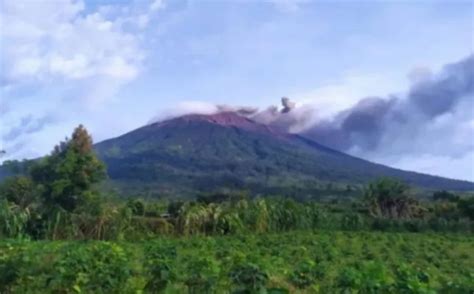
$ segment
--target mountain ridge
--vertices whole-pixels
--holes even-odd
[[[109,173],[111,180],[125,187],[132,182],[140,183],[152,190],[173,192],[181,190],[194,191],[209,191],[221,188],[249,189],[264,193],[269,192],[306,190],[301,187],[309,187],[305,193],[309,193],[331,183],[339,185],[362,185],[377,177],[384,176],[394,177],[416,186],[429,189],[464,190],[474,190],[474,183],[396,169],[349,155],[322,145],[312,140],[299,135],[286,133],[276,128],[261,124],[234,112],[222,112],[213,115],[190,114],[146,125],[118,137],[100,142],[95,145],[98,155],[109,167]]]

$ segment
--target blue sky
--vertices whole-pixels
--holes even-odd
[[[369,96],[405,95],[416,77],[439,72],[445,64],[456,62],[472,54],[474,46],[474,10],[472,2],[466,1],[277,1],[224,0],[204,1],[166,0],[135,1],[1,0],[1,70],[0,147],[7,151],[6,159],[33,158],[47,153],[79,123],[83,123],[92,133],[96,141],[119,135],[147,123],[151,118],[173,112],[188,112],[199,105],[199,109],[215,104],[248,105],[263,108],[278,103],[281,96],[288,96],[300,105],[311,105],[319,118],[327,118]],[[365,158],[398,167],[451,177],[474,180],[474,151],[466,135],[474,134],[474,116],[454,115],[443,129],[463,128],[461,135],[444,138],[451,148],[436,148],[420,145],[398,152],[351,152]],[[457,145],[468,152],[456,152]],[[434,139],[437,132],[426,138]]]

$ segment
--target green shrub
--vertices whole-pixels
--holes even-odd
[[[342,271],[338,279],[338,286],[346,292],[350,292],[354,291],[357,293],[388,293],[391,285],[391,280],[384,266],[380,263],[370,261],[362,264],[362,265],[355,267],[348,267]]]
[[[259,266],[252,263],[245,263],[238,265],[234,266],[231,270],[230,275],[231,280],[236,287],[236,293],[260,293],[264,291],[268,278],[267,273],[262,270]]]
[[[54,265],[54,272],[51,273],[50,280],[48,287],[54,291],[61,292],[70,292],[74,291],[78,292],[105,293],[121,292],[126,288],[128,280],[131,275],[131,271],[125,251],[118,245],[106,242],[95,242],[97,243],[76,244],[64,247],[59,257]]]
[[[217,263],[213,259],[206,257],[200,257],[196,258],[192,258],[190,262],[187,264],[186,271],[185,283],[188,288],[190,294],[207,293],[212,293],[216,284],[219,273],[219,268]]]
[[[20,254],[18,252],[12,245],[8,244],[2,248],[0,252],[0,293],[9,293],[13,287],[20,277],[20,272],[24,264]]]
[[[397,292],[402,293],[424,294],[437,293],[430,287],[430,276],[427,272],[415,269],[405,264],[401,264],[398,268],[396,272],[396,282],[394,287]]]
[[[4,199],[0,198],[0,237],[7,238],[21,238],[26,236],[25,230],[27,226],[28,222],[30,218],[30,213],[28,209],[23,209],[19,206],[15,204],[9,202]]]
[[[176,247],[170,244],[156,243],[152,243],[145,248],[145,268],[147,277],[147,281],[145,287],[145,291],[151,293],[160,293],[166,290],[167,286],[176,279],[176,275],[174,271],[174,263],[177,256]]]
[[[151,293],[161,293],[166,290],[168,284],[172,282],[176,277],[174,273],[170,264],[163,260],[158,260],[153,263],[147,266],[148,280],[145,286],[145,291]]]
[[[296,266],[295,270],[291,274],[289,278],[290,282],[294,285],[299,288],[305,288],[316,283],[318,279],[322,278],[325,274],[323,270],[317,267],[315,262],[311,261],[304,261]]]

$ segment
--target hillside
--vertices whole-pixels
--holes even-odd
[[[189,115],[148,125],[116,138],[96,144],[96,149],[99,155],[107,164],[110,178],[117,186],[129,191],[152,191],[158,194],[187,194],[197,191],[213,191],[220,188],[239,189],[246,189],[258,192],[280,194],[308,194],[334,187],[358,186],[378,177],[385,176],[395,177],[415,186],[430,189],[465,190],[474,190],[474,183],[404,171],[373,163],[330,149],[303,137],[278,131],[232,112],[226,112],[213,115]]]

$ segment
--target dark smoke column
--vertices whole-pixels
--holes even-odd
[[[283,108],[281,111],[281,113],[288,113],[293,109],[295,108],[295,103],[291,101],[288,97],[283,97],[282,96],[281,101]]]

